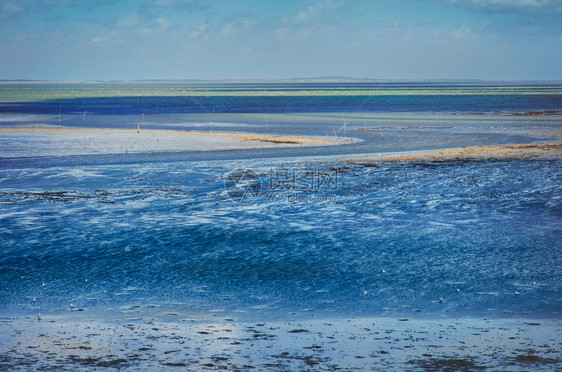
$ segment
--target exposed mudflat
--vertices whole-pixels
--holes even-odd
[[[551,371],[562,367],[562,323],[553,320],[499,319],[482,319],[468,318],[454,319],[362,318],[300,319],[296,321],[242,322],[210,314],[205,317],[182,319],[175,313],[167,313],[168,321],[156,321],[148,317],[135,317],[133,308],[129,317],[111,323],[91,319],[85,311],[76,316],[41,316],[41,320],[35,317],[2,318],[0,334],[0,370],[94,370],[112,368],[123,370],[187,368],[201,370],[273,370],[277,371],[296,370],[462,370]]]

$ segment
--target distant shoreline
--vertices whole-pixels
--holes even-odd
[[[180,79],[176,80],[168,79],[146,79],[124,80],[98,80],[94,79],[78,80],[45,80],[23,79],[0,79],[0,84],[11,83],[56,83],[79,84],[114,83],[189,83],[228,84],[245,83],[249,84],[254,83],[277,83],[281,84],[308,83],[372,83],[390,85],[408,84],[433,85],[456,84],[473,85],[477,86],[482,85],[562,85],[562,80],[494,80],[472,79],[431,79],[405,80],[395,79],[391,80],[385,79],[344,77],[320,77],[318,78],[298,78],[276,79]]]

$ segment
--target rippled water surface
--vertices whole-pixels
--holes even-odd
[[[559,117],[503,117],[496,112],[524,109],[550,110],[562,108],[558,89],[539,93],[521,88],[513,94],[447,95],[389,93],[365,100],[365,96],[302,97],[293,92],[282,97],[223,96],[203,97],[199,102],[217,114],[201,112],[201,106],[180,104],[181,97],[102,98],[74,97],[51,100],[13,98],[0,105],[2,127],[32,124],[59,124],[65,126],[136,128],[141,119],[146,128],[190,130],[227,130],[279,134],[329,135],[347,122],[346,135],[363,140],[357,144],[317,149],[281,150],[211,154],[198,153],[47,157],[33,157],[33,143],[15,142],[8,135],[0,137],[0,144],[11,157],[0,158],[0,313],[29,314],[76,310],[115,314],[132,308],[157,316],[168,310],[187,315],[214,312],[251,318],[282,318],[290,314],[356,315],[485,316],[525,316],[559,318],[562,309],[561,250],[562,222],[562,164],[559,159],[380,163],[347,162],[333,155],[413,150],[481,144],[519,143],[553,139],[561,125]],[[315,161],[298,155],[319,155]]]
[[[509,314],[558,316],[561,307],[560,250],[562,195],[560,188],[562,168],[558,161],[514,161],[414,163],[404,164],[293,163],[255,160],[251,162],[182,162],[110,166],[2,169],[0,231],[3,248],[0,275],[3,311],[65,310],[70,304],[87,309],[117,309],[122,306],[163,305],[185,313],[216,310],[282,317],[290,312],[314,311],[324,313],[381,315],[420,312],[429,315]],[[261,182],[260,194],[236,194],[233,200],[225,190],[226,175],[236,165],[251,166]]]

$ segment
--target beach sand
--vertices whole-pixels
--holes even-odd
[[[276,371],[299,370],[478,370],[485,369],[517,371],[522,370],[555,370],[562,367],[562,322],[554,320],[494,319],[461,318],[455,319],[338,318],[263,322],[239,322],[230,318],[198,319],[178,319],[178,314],[168,314],[169,322],[140,317],[126,317],[116,322],[92,320],[85,311],[78,316],[43,316],[40,321],[36,317],[0,318],[0,369],[15,370],[55,369],[60,370],[93,370],[111,367],[126,370],[155,370],[185,368],[200,370],[272,370]]]
[[[324,146],[347,144],[357,140],[345,138],[302,136],[287,136],[216,132],[202,132],[158,130],[72,128],[53,125],[35,124],[14,126],[7,128],[0,128],[0,134],[3,138],[4,145],[0,144],[2,157],[50,156],[100,154],[148,153],[163,152],[196,151],[291,147]]]

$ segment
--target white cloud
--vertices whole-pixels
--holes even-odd
[[[275,31],[275,34],[278,40],[283,41],[288,39],[289,37],[289,29],[285,27],[284,28],[280,28]]]
[[[257,24],[257,22],[252,20],[243,20],[245,21],[235,22],[229,23],[223,26],[221,30],[221,35],[224,36],[233,36],[237,34],[242,31],[248,30],[250,29]]]
[[[85,6],[98,6],[104,4],[109,4],[116,3],[117,0],[96,0],[95,2],[91,0],[35,0],[33,1],[41,10],[50,9],[54,7],[62,7]]]
[[[250,28],[258,24],[258,22],[253,20],[245,20],[239,23],[245,28]]]
[[[17,4],[11,3],[6,3],[4,4],[3,4],[0,11],[1,13],[10,14],[14,14],[21,13],[25,11],[25,8]]]
[[[139,22],[139,17],[137,13],[135,12],[130,13],[130,14],[119,19],[117,23],[117,27],[131,27],[137,25]]]
[[[542,6],[546,5],[551,2],[548,0],[467,0],[446,0],[447,2],[454,3],[472,3],[472,4],[486,7],[487,6]]]
[[[27,10],[25,8],[17,4],[11,3],[5,3],[0,6],[0,20],[6,19],[14,16],[21,13],[23,13]]]
[[[202,36],[208,28],[210,26],[207,24],[201,24],[203,25],[199,25],[195,30],[190,33],[190,37],[193,39],[196,39]]]
[[[161,6],[167,6],[186,5],[190,5],[197,4],[199,0],[156,0],[152,2],[152,5]]]
[[[452,37],[458,39],[464,39],[468,37],[472,34],[472,28],[466,25],[463,25],[463,26],[459,28],[452,31],[451,34]]]
[[[200,2],[199,0],[155,0],[148,5],[155,7],[168,8],[173,8],[179,12],[188,11],[199,11],[208,9],[209,6]]]
[[[164,31],[168,29],[171,25],[171,22],[167,20],[167,19],[163,17],[160,17],[153,21],[154,24],[158,26],[159,30]]]
[[[221,30],[221,34],[224,36],[231,36],[237,33],[237,29],[235,24],[234,23],[231,23],[224,25]]]
[[[558,0],[441,0],[441,2],[450,5],[455,5],[466,6],[485,11],[500,12],[520,12],[547,13],[555,13],[562,14],[562,1]]]
[[[299,25],[310,23],[320,19],[326,12],[334,10],[339,8],[341,4],[332,0],[324,0],[314,4],[292,16],[286,16],[282,18],[283,23],[291,23]]]

